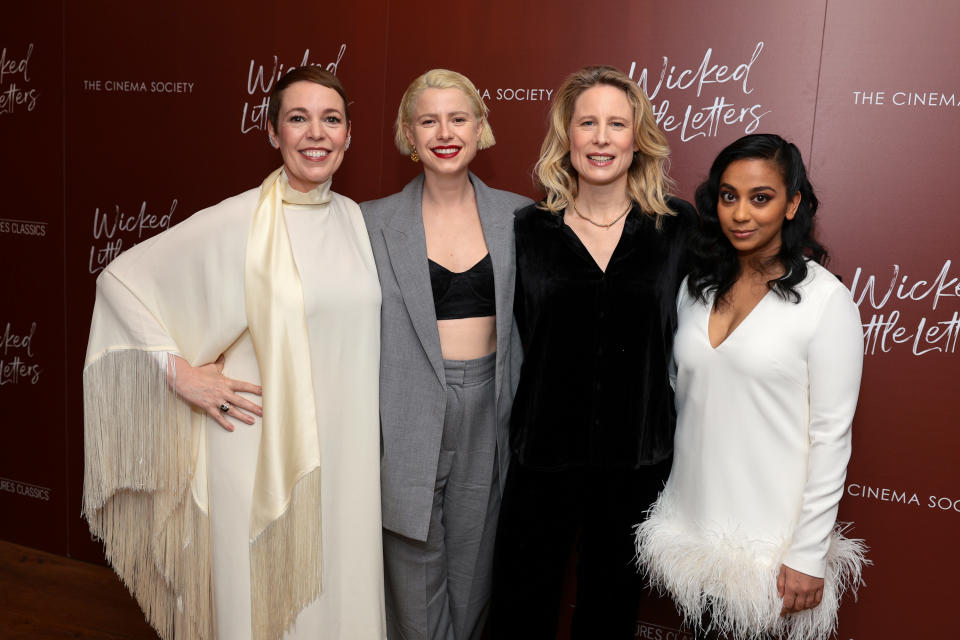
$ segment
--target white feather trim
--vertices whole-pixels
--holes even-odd
[[[822,640],[834,633],[837,623],[837,611],[844,593],[849,590],[854,596],[862,583],[862,567],[872,563],[864,557],[867,547],[862,539],[847,538],[843,534],[849,526],[837,526],[832,534],[827,559],[822,601],[817,607],[781,618],[782,601],[777,592],[776,580],[788,545],[781,541],[746,540],[733,534],[691,530],[673,516],[662,493],[651,509],[648,519],[635,528],[638,564],[653,587],[670,595],[688,626],[714,630],[738,639],[759,639],[767,633],[785,640]]]

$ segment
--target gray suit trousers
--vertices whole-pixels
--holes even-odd
[[[481,637],[490,595],[493,548],[500,502],[495,394],[495,353],[475,360],[463,361],[444,360],[446,383],[446,406],[439,462],[427,541],[418,541],[384,529],[384,549],[387,623],[389,640],[465,640]]]

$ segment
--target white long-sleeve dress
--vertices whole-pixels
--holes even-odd
[[[752,638],[768,632],[793,640],[828,637],[835,628],[839,601],[845,589],[859,585],[865,545],[843,536],[835,521],[851,450],[851,424],[857,403],[863,357],[862,326],[856,305],[838,278],[819,265],[808,261],[808,275],[797,288],[802,300],[797,305],[770,291],[718,347],[711,347],[708,326],[713,298],[700,302],[690,296],[684,283],[678,297],[678,328],[674,349],[674,372],[678,417],[672,473],[648,520],[637,528],[638,560],[654,584],[668,591],[689,624],[697,625],[710,618],[712,626],[737,638]],[[782,618],[776,583],[781,564],[811,576],[826,578],[823,599],[818,607]]]
[[[381,640],[385,637],[380,513],[378,392],[380,291],[371,249],[358,205],[332,192],[324,204],[283,204],[283,214],[302,287],[319,452],[319,531],[312,533],[291,521],[286,544],[264,559],[267,567],[254,568],[251,516],[261,439],[270,427],[258,419],[252,426],[233,420],[235,432],[227,432],[208,417],[192,411],[169,391],[166,381],[167,354],[179,354],[196,366],[225,353],[224,376],[260,384],[260,367],[246,322],[244,276],[245,246],[261,189],[253,189],[194,215],[182,223],[124,253],[100,275],[84,378],[87,450],[85,510],[95,533],[106,541],[108,557],[162,637],[241,639]],[[276,589],[263,590],[262,575],[273,573],[271,585],[308,580],[304,549],[319,545],[322,558],[319,596],[296,605]]]

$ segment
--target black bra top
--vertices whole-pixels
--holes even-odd
[[[461,272],[453,272],[428,259],[431,283],[437,319],[441,320],[491,316],[496,315],[494,282],[491,256],[488,252],[481,260],[468,270]]]

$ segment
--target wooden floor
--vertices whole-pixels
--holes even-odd
[[[86,639],[121,640],[157,640],[157,636],[148,625],[134,600],[113,572],[107,568],[0,541],[0,636],[3,640]]]

